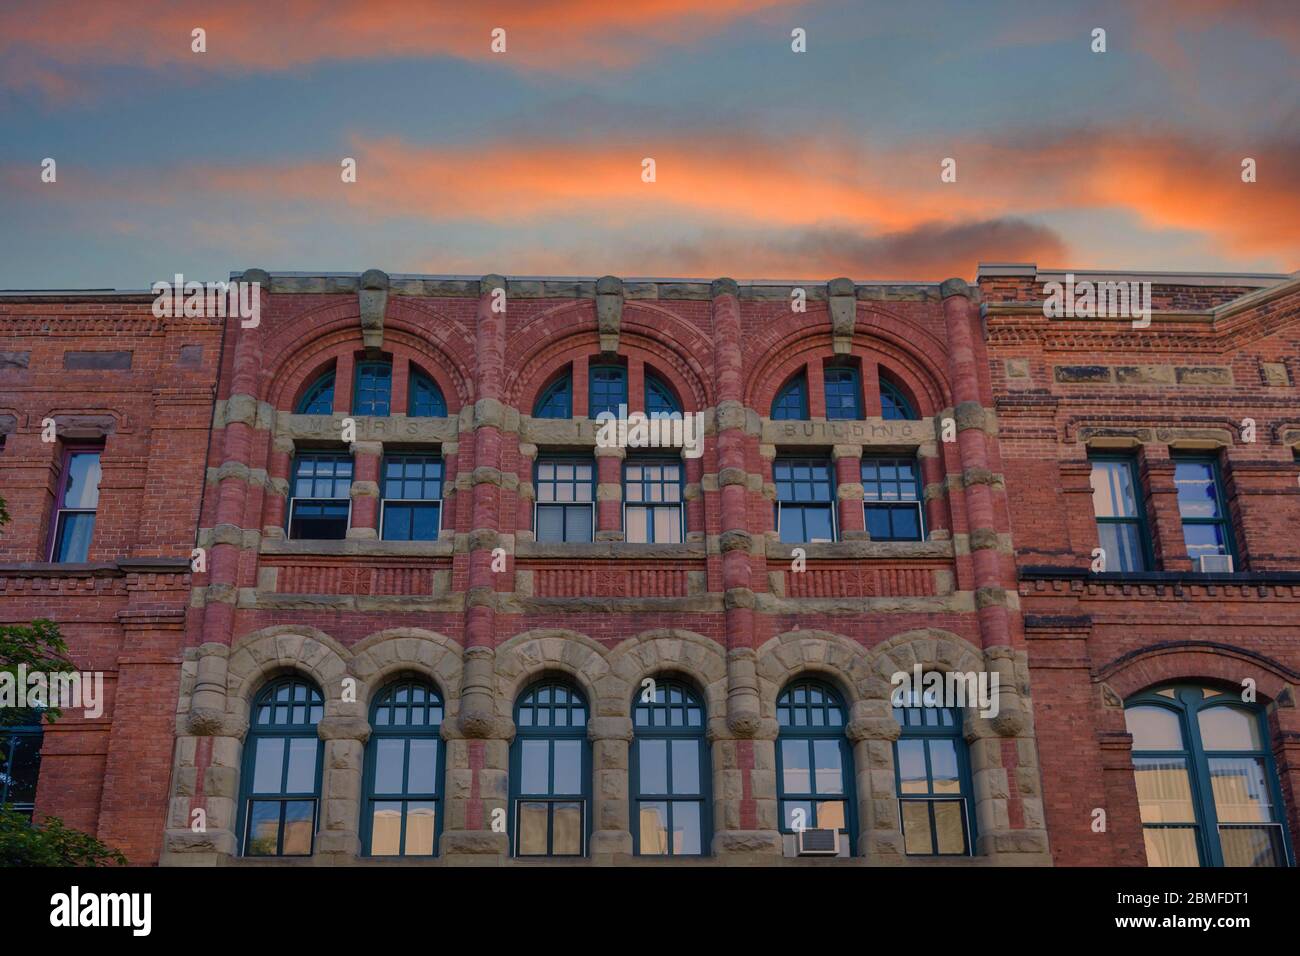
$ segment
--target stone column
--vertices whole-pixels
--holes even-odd
[[[503,855],[508,852],[507,835],[509,747],[514,734],[513,722],[504,720],[495,724],[488,735],[468,739],[450,721],[443,724],[442,734],[447,750],[448,788],[442,836],[439,853],[451,864],[480,862],[486,855]]]
[[[864,489],[861,479],[861,463],[863,448],[859,445],[834,445],[832,451],[836,480],[836,501],[839,536],[841,540],[867,540],[869,535],[865,527],[865,517],[863,509]]]
[[[290,437],[273,437],[268,464],[268,478],[264,506],[262,537],[283,540],[286,536],[286,525],[288,501],[292,490],[290,485],[293,454],[295,450],[294,443]]]
[[[624,448],[598,446],[594,449],[597,471],[595,541],[625,541],[622,508],[622,468],[626,452]]]
[[[383,450],[382,442],[372,441],[352,442],[351,448],[353,459],[353,478],[350,491],[352,502],[351,518],[346,535],[350,539],[373,540],[379,538],[379,473]]]
[[[631,718],[610,716],[594,716],[588,722],[588,736],[592,746],[593,788],[593,822],[590,856],[594,859],[619,855],[631,855],[633,844],[630,830],[629,769],[629,747],[634,735]]]
[[[316,839],[316,855],[334,856],[347,863],[361,852],[359,833],[364,749],[371,732],[367,718],[357,715],[334,715],[323,718],[318,725],[318,735],[324,748],[321,798],[322,802],[320,827]]]
[[[845,733],[853,747],[858,824],[858,836],[855,854],[871,859],[874,863],[905,863],[905,852],[897,801],[893,745],[902,731],[892,714],[888,699],[877,696],[856,703]],[[890,689],[882,680],[875,693],[888,695]]]

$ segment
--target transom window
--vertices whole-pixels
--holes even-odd
[[[516,856],[584,856],[586,851],[591,750],[587,738],[588,710],[584,696],[566,680],[547,678],[532,685],[520,697],[516,706],[516,736],[512,745],[511,770],[513,847]]]
[[[367,361],[356,364],[356,379],[352,411],[354,415],[385,416],[390,414],[391,401],[392,367],[389,361]]]
[[[444,468],[442,459],[433,455],[401,455],[385,457],[383,468],[382,539],[387,540],[435,540],[439,537],[440,515]]]
[[[592,540],[594,531],[595,467],[594,460],[587,458],[545,457],[538,459],[535,469],[536,508],[535,517],[535,537],[538,542],[584,542]]]
[[[647,372],[645,378],[645,408],[648,415],[680,413],[682,408],[671,388],[659,378]]]
[[[0,804],[31,819],[33,815],[40,767],[43,732],[41,712],[37,709],[27,709],[20,711],[10,711],[4,714],[5,722],[0,728]]]
[[[872,540],[889,541],[918,541],[924,539],[923,502],[918,463],[912,459],[866,457],[861,460],[861,478],[864,490],[864,507],[866,528]]]
[[[791,379],[781,388],[773,402],[770,417],[774,420],[806,420],[809,416],[805,377],[801,374]]]
[[[777,458],[772,466],[777,493],[776,522],[781,542],[790,543],[835,541],[833,468],[830,460]]]
[[[882,413],[882,418],[888,420],[914,420],[919,417],[912,405],[898,386],[881,377],[879,382]]]
[[[572,392],[570,375],[566,373],[554,381],[544,390],[535,403],[532,417],[539,418],[551,418],[566,419],[572,417]]]
[[[793,833],[800,829],[833,829],[840,832],[850,854],[854,818],[851,752],[845,734],[845,709],[838,695],[829,685],[817,680],[801,679],[788,686],[778,698],[777,715],[779,730],[777,753],[778,796],[782,832]]]
[[[823,370],[826,416],[828,420],[861,418],[861,392],[859,376],[855,368],[843,366],[830,366]]]
[[[1264,711],[1256,705],[1243,703],[1240,693],[1206,686],[1176,685],[1146,691],[1128,700],[1125,711],[1127,729],[1133,738],[1133,760],[1148,866],[1232,866],[1267,867],[1294,864],[1281,813],[1281,794],[1269,744]]]
[[[367,745],[366,793],[367,807],[363,822],[366,851],[375,856],[433,856],[441,821],[439,813],[443,754],[439,733],[444,713],[443,701],[435,687],[420,678],[403,678],[387,685],[377,694],[371,709],[372,734]]]
[[[1091,487],[1100,545],[1105,556],[1105,571],[1137,572],[1149,570],[1152,565],[1150,540],[1146,530],[1145,511],[1142,503],[1136,462],[1132,457],[1098,456],[1092,458]]]
[[[593,366],[588,369],[589,389],[589,403],[588,418],[595,419],[602,411],[618,416],[621,406],[627,406],[627,370],[620,366]]]
[[[255,698],[244,756],[240,827],[242,852],[249,856],[304,856],[312,853],[317,825],[322,751],[316,728],[323,715],[323,701],[318,688],[302,678],[290,676],[271,681]]]
[[[289,539],[342,539],[346,537],[350,508],[350,493],[353,470],[352,458],[345,453],[301,452],[294,461],[294,475],[289,506]]]
[[[1179,457],[1175,465],[1175,480],[1186,548],[1194,568],[1199,570],[1201,556],[1233,556],[1234,550],[1230,523],[1218,463],[1214,458],[1194,457]]]
[[[412,368],[410,374],[408,392],[408,408],[407,415],[411,417],[447,417],[447,405],[441,390],[431,377]]]
[[[967,750],[962,739],[961,715],[956,708],[941,707],[914,694],[892,710],[902,730],[894,745],[897,792],[906,853],[910,855],[967,855],[971,852],[974,818]]]
[[[632,788],[634,796],[634,852],[640,855],[702,855],[708,840],[707,788],[709,783],[709,766],[703,706],[691,687],[674,679],[655,679],[652,686],[646,686],[639,692],[633,709],[634,740],[631,767]]]
[[[303,394],[295,408],[295,412],[299,414],[333,414],[333,406],[335,379],[335,373],[332,369],[314,381]]]
[[[679,543],[683,540],[682,521],[682,494],[683,468],[680,460],[666,459],[634,459],[624,461],[624,510],[627,541],[637,543]]]
[[[96,520],[100,485],[102,475],[100,449],[68,448],[64,455],[58,498],[55,504],[53,533],[51,541],[51,562],[86,562],[88,558]]]

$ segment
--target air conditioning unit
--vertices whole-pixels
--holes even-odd
[[[1200,555],[1199,560],[1199,570],[1204,573],[1210,572],[1221,573],[1230,573],[1234,571],[1233,558],[1229,555]]]
[[[796,856],[837,856],[839,852],[839,831],[835,829],[812,828],[800,830],[796,834]]]

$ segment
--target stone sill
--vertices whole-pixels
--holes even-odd
[[[803,549],[807,560],[862,560],[881,559],[896,560],[952,559],[954,555],[953,543],[949,540],[939,540],[912,542],[845,541],[818,543],[790,543],[768,540],[766,544],[766,556],[769,560],[790,561],[794,557],[792,553],[795,548]]]
[[[516,560],[533,559],[572,560],[577,561],[602,560],[616,560],[675,561],[704,560],[707,555],[707,549],[702,543],[658,544],[629,543],[625,542],[556,543],[516,540],[515,555]]]
[[[42,577],[55,578],[78,577],[116,577],[140,573],[179,574],[188,573],[191,569],[190,558],[125,558],[113,561],[72,563],[42,562],[12,562],[0,563],[0,576],[13,577]]]
[[[1226,573],[1206,573],[1187,571],[1119,572],[1092,572],[1085,568],[1046,566],[1027,566],[1019,569],[1020,580],[1077,580],[1099,584],[1162,585],[1178,584],[1189,585],[1224,584],[1246,585],[1255,584],[1300,584],[1300,571],[1249,571]]]
[[[386,541],[374,539],[310,540],[287,540],[262,538],[260,553],[264,555],[285,555],[331,557],[375,557],[450,558],[454,551],[454,538],[448,537],[432,541]]]

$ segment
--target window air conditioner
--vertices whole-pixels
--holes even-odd
[[[1199,556],[1199,568],[1201,572],[1230,573],[1234,571],[1233,558],[1229,555],[1207,555]]]
[[[823,829],[817,828],[799,830],[796,835],[796,847],[798,856],[837,856],[839,851],[838,841],[839,837],[839,831],[835,829]]]

